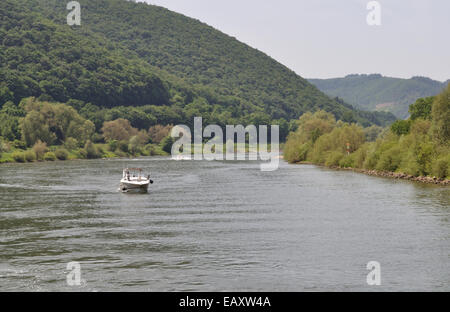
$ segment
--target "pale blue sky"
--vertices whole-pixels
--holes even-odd
[[[159,5],[169,9],[200,20],[264,52],[306,78],[322,78],[339,77],[354,73],[380,73],[387,76],[406,78],[419,75],[442,81],[450,79],[450,0],[379,0],[382,10],[382,26],[368,26],[366,21],[368,0],[210,0],[144,0],[149,3]]]

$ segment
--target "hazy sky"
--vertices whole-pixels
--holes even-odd
[[[381,7],[381,26],[368,26],[366,19],[369,12],[366,7],[369,0],[193,0],[144,0],[149,3],[159,5],[169,9],[200,20],[264,52],[305,78],[322,78],[339,77],[354,73],[380,73],[387,76],[407,78],[414,76],[425,76],[442,81],[450,79],[450,0],[379,0]]]

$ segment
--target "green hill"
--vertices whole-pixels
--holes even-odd
[[[222,123],[266,123],[282,118],[286,120],[296,119],[305,112],[323,109],[346,121],[358,121],[364,125],[375,124],[383,125],[394,120],[390,114],[361,112],[341,101],[330,98],[295,73],[266,55],[198,21],[156,6],[119,0],[80,0],[82,25],[69,27],[66,23],[66,1],[52,0],[1,0],[0,8],[0,106],[10,100],[17,104],[25,97],[34,96],[44,100],[68,103],[81,112],[84,117],[93,120],[98,131],[104,121],[122,117],[129,119],[134,127],[145,128],[157,123],[189,123],[195,115],[203,116],[207,122]]]
[[[443,83],[423,77],[414,77],[410,79],[405,79],[386,77],[376,74],[370,75],[349,75],[344,78],[324,79],[309,79],[309,81],[329,96],[338,97],[360,109],[374,111],[388,111],[403,119],[407,118],[409,105],[413,104],[418,98],[433,96],[442,91],[449,81]]]

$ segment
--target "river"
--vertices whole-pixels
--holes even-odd
[[[278,171],[261,173],[258,162],[173,161],[162,156],[135,160],[101,160],[22,164],[5,164],[0,166],[0,291],[421,291],[450,291],[450,188],[368,176],[352,172],[331,170],[308,165],[292,165],[282,162]],[[125,166],[143,167],[155,181],[148,194],[127,194],[118,192],[118,184]],[[66,281],[68,262],[81,263],[81,286],[69,286]],[[381,286],[369,286],[365,280],[370,271],[366,267],[369,261],[380,262]]]

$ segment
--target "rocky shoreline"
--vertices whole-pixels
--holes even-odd
[[[446,179],[440,179],[436,177],[418,176],[409,175],[404,173],[388,172],[383,171],[371,170],[351,168],[336,168],[331,169],[338,169],[342,170],[342,169],[354,171],[360,173],[366,174],[372,176],[383,177],[387,178],[400,179],[418,182],[423,183],[440,185],[449,186],[450,184],[450,180]]]
[[[436,177],[418,176],[418,177],[410,175],[404,173],[386,172],[382,172],[374,170],[354,169],[355,171],[363,173],[368,175],[382,177],[392,178],[397,179],[401,179],[418,182],[432,184],[443,185],[447,186],[450,185],[450,180],[446,179],[440,179]]]
[[[345,168],[333,166],[332,167],[322,166],[324,167],[337,170],[347,170],[365,174],[372,176],[382,177],[389,178],[406,180],[423,183],[447,186],[450,186],[450,179],[440,179],[436,177],[418,176],[409,175],[404,173],[388,172],[384,171],[370,170],[354,168]],[[306,162],[302,162],[299,164],[307,164],[318,165],[312,163]]]

